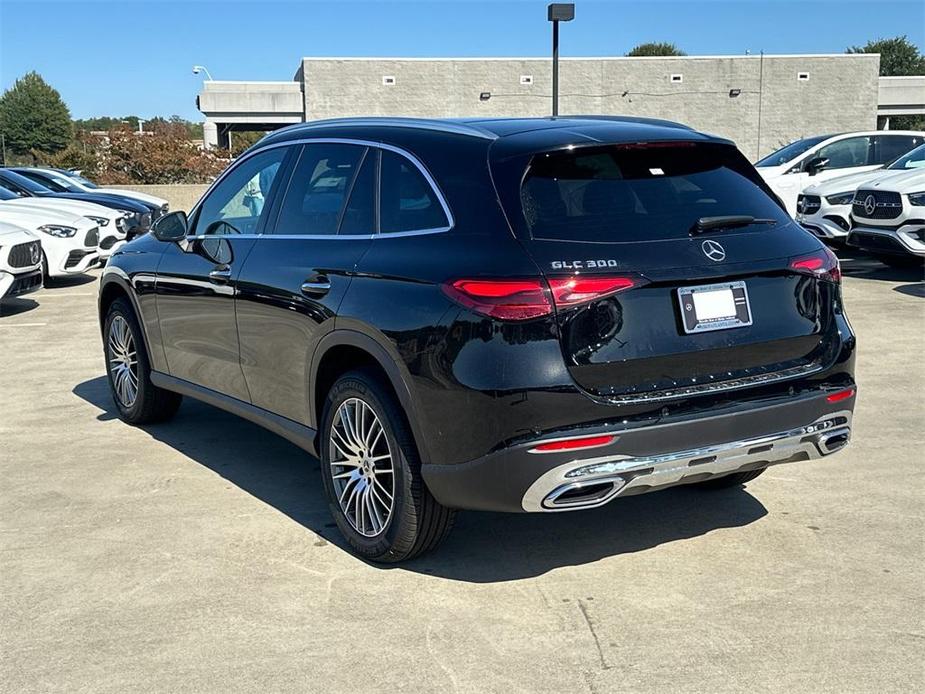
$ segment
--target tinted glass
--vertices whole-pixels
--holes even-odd
[[[824,166],[826,170],[856,167],[866,166],[876,163],[871,160],[871,138],[865,136],[849,138],[821,147],[812,157],[828,159],[828,163]]]
[[[925,145],[921,145],[910,152],[898,158],[888,167],[889,169],[904,170],[910,169],[925,168]]]
[[[33,171],[24,170],[19,172],[22,176],[30,180],[55,192],[68,192],[68,188],[44,175]]]
[[[415,165],[406,158],[394,152],[383,150],[381,154],[380,187],[380,229],[382,233],[389,233],[447,228],[450,224],[435,192],[426,178]]]
[[[0,179],[7,187],[11,188],[16,192],[21,190],[40,195],[52,192],[49,188],[31,179],[12,171],[5,170],[0,173]]]
[[[232,170],[205,199],[201,205],[195,225],[195,234],[230,233],[250,234],[257,233],[260,219],[265,208],[272,184],[287,151],[286,147],[277,147],[251,157]]]
[[[354,235],[368,235],[376,232],[375,208],[376,180],[376,170],[378,166],[378,150],[368,149],[352,187],[348,201],[343,214],[339,234]]]
[[[341,212],[365,150],[362,146],[339,144],[311,144],[305,146],[294,170],[279,214],[274,233],[288,235],[333,235],[337,233]]]
[[[748,215],[788,222],[787,214],[749,176],[755,175],[732,147],[697,145],[642,148],[605,147],[536,155],[528,169],[521,191],[523,213],[533,237],[537,239],[623,242],[687,237],[700,217],[728,215]]]
[[[796,158],[817,144],[830,137],[829,135],[825,135],[802,139],[794,142],[768,155],[755,164],[759,167],[767,167],[784,165]]]
[[[912,136],[898,135],[884,135],[874,137],[874,161],[871,163],[880,164],[885,164],[892,161],[905,154],[922,143],[923,139]]]
[[[0,200],[4,200],[2,201],[17,199],[19,196],[11,191],[1,186],[0,187]]]

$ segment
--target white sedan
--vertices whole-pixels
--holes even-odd
[[[886,182],[909,171],[925,169],[925,145],[921,145],[885,167],[871,171],[834,178],[808,187],[798,196],[796,220],[819,238],[832,242],[843,242],[847,237],[851,228],[852,204],[857,188],[879,182]]]
[[[96,223],[84,217],[63,212],[17,206],[8,202],[0,202],[0,221],[22,227],[35,234],[41,240],[42,254],[41,262],[45,276],[53,278],[82,273],[98,264],[99,260],[98,244],[99,240],[99,229]]]
[[[39,239],[25,228],[0,221],[0,300],[19,296],[40,289],[42,285],[41,256],[41,247]]]

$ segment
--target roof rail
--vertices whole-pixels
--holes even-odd
[[[454,133],[485,139],[496,139],[497,135],[489,130],[457,121],[450,120],[404,117],[384,117],[363,116],[317,120],[291,125],[276,131],[276,133],[321,129],[345,125],[390,127],[403,128],[423,129]]]

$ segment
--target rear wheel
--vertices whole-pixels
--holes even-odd
[[[167,420],[175,414],[182,400],[182,395],[156,387],[150,380],[150,366],[141,332],[132,308],[127,299],[121,298],[114,301],[107,312],[104,330],[104,345],[107,371],[111,392],[121,419],[132,424],[143,424]]]
[[[735,473],[703,481],[695,484],[700,488],[713,490],[730,488],[742,485],[753,480],[765,472],[766,468],[762,468],[757,470]]]
[[[343,376],[333,385],[326,399],[320,433],[320,457],[324,487],[330,510],[341,532],[357,554],[372,561],[395,562],[409,559],[434,548],[449,534],[455,517],[455,511],[442,506],[432,497],[421,476],[417,449],[403,412],[391,392],[372,374],[356,370]]]

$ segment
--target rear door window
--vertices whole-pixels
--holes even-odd
[[[306,145],[295,167],[276,222],[274,233],[284,235],[328,236],[337,234],[346,200],[366,150],[364,146],[346,144],[320,143]]]
[[[873,165],[872,156],[871,138],[865,136],[844,139],[822,147],[813,155],[813,159],[818,158],[827,159],[825,170],[859,167]]]
[[[874,137],[874,156],[872,164],[885,164],[893,161],[905,154],[919,145],[923,143],[923,138],[919,137],[903,135],[883,135]]]
[[[604,242],[627,242],[687,237],[700,217],[727,215],[748,215],[788,222],[787,214],[752,178],[754,171],[734,148],[728,146],[675,143],[655,145],[615,146],[545,153],[533,156],[521,188],[521,204],[528,228],[534,239]]]

